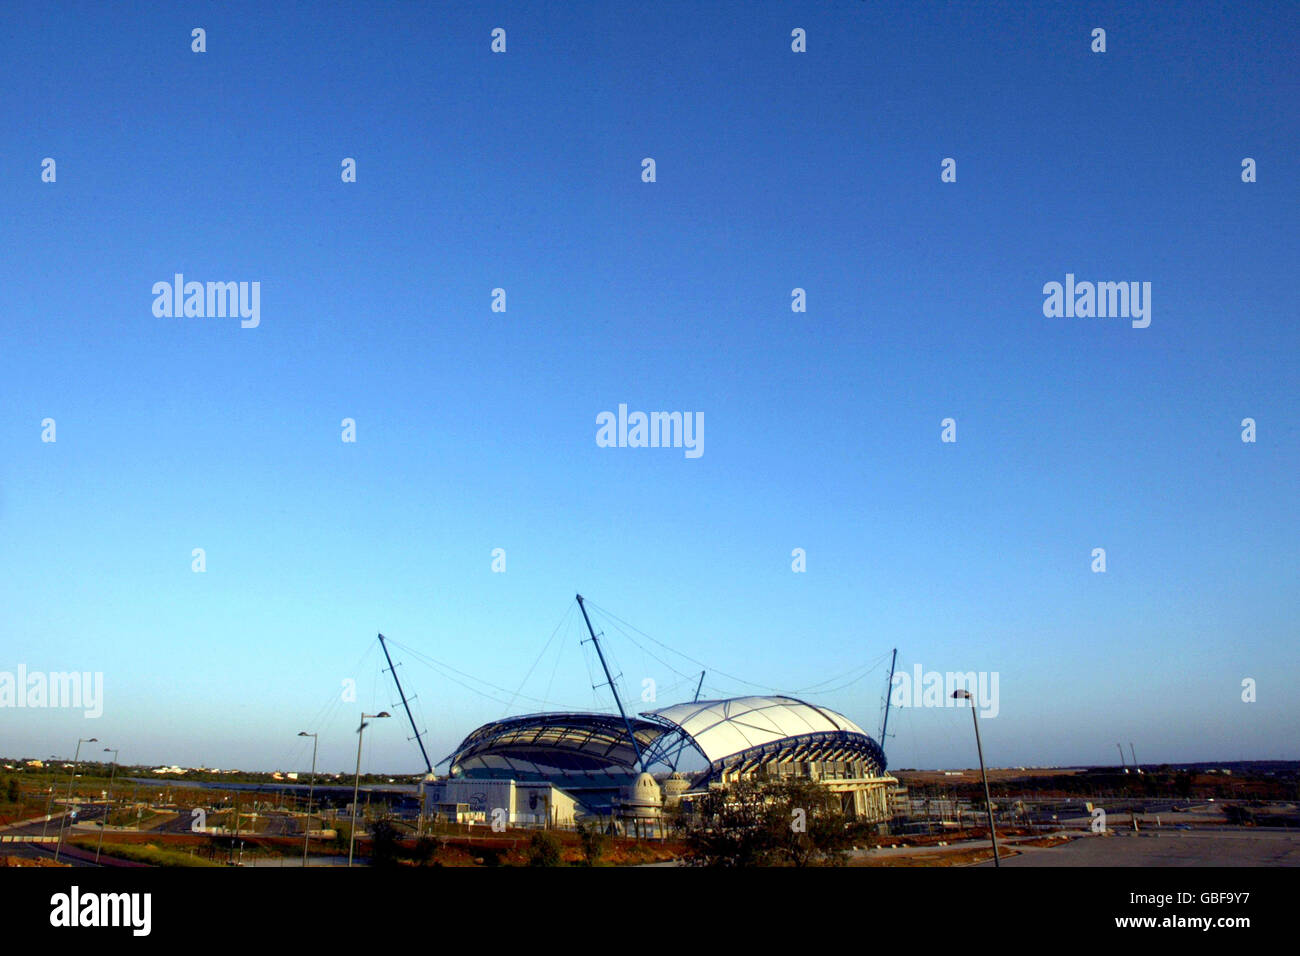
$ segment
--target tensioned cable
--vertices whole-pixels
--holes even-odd
[[[559,631],[572,614],[575,602],[570,602],[567,607],[565,613],[551,634],[538,656],[525,674],[510,701],[506,706],[507,713],[513,707],[515,699],[520,693],[530,677],[547,652]],[[549,686],[547,692],[549,695]]]
[[[492,688],[500,693],[525,699],[545,706],[553,702],[509,690],[499,686],[430,657],[409,646],[389,638],[389,643],[412,655],[420,662],[437,670],[450,680],[484,697],[503,704],[510,704],[507,700],[502,699],[444,673],[444,671],[450,671],[466,679]]]
[[[585,604],[596,609],[600,614],[629,628],[664,649],[706,670],[720,675],[741,684],[764,690],[779,692],[777,688],[767,685],[760,684],[740,678],[719,669],[711,667],[707,664],[678,651],[616,616],[588,599]]]
[[[735,676],[693,658],[661,642],[591,601],[587,600],[587,605],[595,609],[603,616],[615,622],[615,627],[639,647],[641,646],[617,624],[621,624],[668,651],[681,657],[711,672],[748,686],[780,693],[799,694],[816,689],[837,680],[842,680],[846,675],[861,670],[861,674],[837,687],[826,691],[827,693],[842,690],[866,677],[881,664],[889,652],[883,654],[873,662],[851,669],[845,673],[805,687],[784,692],[777,687],[755,683]],[[644,652],[683,678],[689,676],[677,670],[642,647]]]
[[[879,667],[885,658],[889,656],[891,652],[886,652],[873,661],[850,669],[842,673],[799,689],[802,690],[812,690],[834,682],[838,680],[842,680],[853,674],[859,672],[856,677],[851,678],[851,681],[858,681]]]
[[[550,697],[556,675],[561,661],[564,655],[564,649],[568,642],[572,629],[573,615],[572,617],[572,603],[564,620],[569,622],[565,629],[565,634],[557,646],[555,660],[545,693],[546,698]]]
[[[681,678],[688,678],[690,675],[678,670],[674,667],[651,652],[641,644],[617,623],[611,622],[614,628],[645,654]]]
[[[335,688],[308,724],[304,729],[311,732],[319,732],[320,728],[327,725],[343,705],[342,694]],[[287,747],[282,756],[282,764],[286,767],[291,766],[291,761],[296,763],[299,756],[306,749],[306,738],[295,738],[295,742]],[[358,674],[366,660],[376,649],[378,642],[377,638],[372,640],[351,668],[351,673]]]
[[[851,670],[845,673],[850,674],[859,669],[863,672],[835,687],[827,688],[823,686],[846,676],[842,675],[812,685],[791,691],[792,694],[800,694],[821,688],[821,693],[833,693],[841,691],[863,680],[874,673],[883,663],[883,659],[892,652],[887,652],[874,662]]]

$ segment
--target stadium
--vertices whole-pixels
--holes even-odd
[[[496,819],[511,825],[570,826],[592,816],[621,831],[651,834],[658,832],[662,808],[744,779],[796,777],[820,782],[839,797],[842,811],[852,819],[875,823],[888,818],[889,792],[898,782],[885,774],[886,758],[879,744],[850,719],[834,711],[786,696],[750,696],[682,703],[633,716],[587,712],[530,714],[487,723],[469,734],[448,759],[451,771],[446,779],[425,781],[426,811],[463,822]]]
[[[746,780],[800,779],[817,782],[838,797],[841,811],[848,819],[871,823],[888,821],[897,780],[886,774],[886,758],[881,745],[852,720],[834,710],[785,695],[727,697],[681,703],[632,715],[625,707],[582,595],[575,599],[618,713],[573,710],[527,714],[490,721],[470,733],[443,762],[450,766],[446,777],[434,775],[432,764],[419,789],[422,813],[456,822],[516,826],[571,827],[588,820],[608,830],[652,836],[665,832],[664,809],[690,804],[702,794]],[[695,696],[704,684],[701,673]]]

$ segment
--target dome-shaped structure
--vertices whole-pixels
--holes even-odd
[[[662,805],[662,798],[659,786],[651,774],[643,771],[630,786],[624,789],[621,801],[622,814],[626,817],[647,818],[654,818],[659,815]]]
[[[656,748],[663,750],[671,734],[697,751],[709,765],[711,780],[731,768],[768,763],[783,764],[816,762],[820,764],[855,764],[862,770],[857,776],[879,776],[886,770],[885,755],[879,745],[856,724],[840,713],[785,696],[753,696],[679,704],[641,714],[645,719],[661,724],[671,733],[656,741]]]
[[[679,772],[673,772],[665,781],[662,788],[664,797],[664,804],[669,807],[680,801],[682,795],[690,789],[690,782],[685,775]]]
[[[753,776],[792,776],[817,780],[848,796],[846,809],[875,820],[883,817],[886,761],[881,747],[854,722],[834,711],[786,696],[751,696],[680,704],[643,713],[638,718],[596,713],[549,713],[510,718],[488,724],[471,733],[450,757],[452,777],[547,781],[571,794],[592,812],[605,813],[617,805],[633,815],[658,813],[690,791]],[[662,792],[648,770],[674,770],[691,752],[703,759],[708,770],[691,783],[680,772],[670,775]]]

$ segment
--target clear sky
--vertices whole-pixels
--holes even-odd
[[[356,713],[396,703],[373,639],[379,630],[414,651],[396,654],[437,760],[485,719],[555,707],[610,708],[572,600],[576,591],[692,661],[602,623],[630,707],[653,678],[659,706],[690,698],[703,661],[706,696],[796,690],[877,732],[890,648],[904,670],[997,672],[1000,713],[983,727],[993,765],[1102,763],[1131,740],[1142,762],[1299,757],[1297,421],[1298,8],[1292,4],[753,3],[168,3],[9,3],[0,15],[3,346],[0,352],[0,671],[102,671],[105,713],[0,709],[0,754],[69,755],[80,735],[120,748],[123,761],[306,770],[311,750],[293,735],[318,729],[324,770],[353,767]],[[894,767],[968,766],[975,757],[964,710],[895,709],[886,750]],[[181,272],[191,281],[260,281],[260,326],[225,318],[156,318],[152,286]],[[703,413],[704,450],[597,447],[596,415],[619,407]],[[1081,280],[1151,282],[1151,320],[1044,317],[1044,283]],[[421,764],[404,720],[367,732],[366,768],[414,772]],[[507,52],[490,52],[492,28],[507,30]],[[1090,51],[1092,28],[1107,29],[1107,52]],[[957,160],[957,182],[939,181],[944,157]],[[206,29],[206,53],[191,52],[192,28]],[[1242,158],[1256,160],[1258,182],[1242,182]],[[341,182],[343,158],[356,159],[357,182]],[[793,288],[806,289],[807,312],[791,312]],[[806,29],[807,53],[792,52],[792,29]],[[56,159],[56,182],[41,181],[42,158]],[[492,312],[492,289],[506,289],[507,312]]]

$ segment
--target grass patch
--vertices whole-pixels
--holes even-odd
[[[143,844],[105,843],[101,855],[157,867],[219,867],[224,865],[180,850],[163,848],[153,844]],[[84,850],[94,851],[96,847],[96,841],[88,839],[73,840],[73,844]]]

